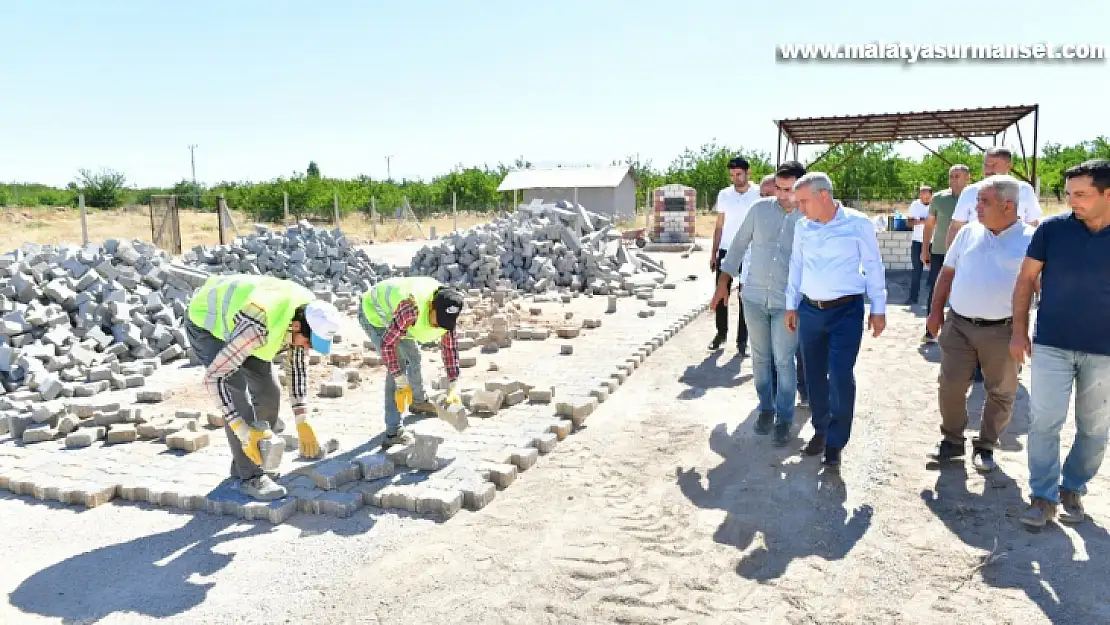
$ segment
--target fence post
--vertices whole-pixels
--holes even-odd
[[[81,224],[83,245],[88,245],[89,242],[87,224],[87,218],[85,200],[84,194],[79,194],[78,198],[78,202]]]
[[[372,195],[370,203],[371,211],[370,217],[371,225],[371,233],[372,237],[376,237],[376,228],[378,217],[376,209],[376,199]]]
[[[226,245],[226,234],[225,211],[224,195],[220,193],[217,197],[218,232],[220,245]]]
[[[289,219],[290,215],[289,210],[289,196],[288,192],[283,192],[283,197],[284,217],[283,226],[289,226]]]
[[[452,194],[452,204],[453,226],[453,232],[457,232],[458,228],[457,223],[457,195],[454,191]]]
[[[333,197],[333,202],[334,222],[337,228],[340,227],[340,216],[338,194],[334,192]]]

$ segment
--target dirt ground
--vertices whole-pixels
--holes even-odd
[[[858,364],[857,420],[839,477],[822,472],[817,460],[796,454],[812,430],[803,426],[790,447],[780,450],[752,432],[756,405],[749,361],[704,351],[713,331],[711,315],[703,315],[660,349],[586,423],[586,429],[568,438],[484,509],[440,523],[365,508],[352,518],[298,517],[278,527],[116,503],[84,511],[1,494],[0,517],[9,539],[0,544],[0,589],[9,601],[0,606],[0,623],[136,623],[453,623],[570,624],[585,623],[797,624],[1110,623],[1110,605],[1101,593],[1110,570],[1106,474],[1094,479],[1086,504],[1092,519],[1077,528],[1054,527],[1031,534],[1018,521],[1027,493],[1028,370],[996,473],[984,478],[966,466],[929,467],[924,454],[937,442],[936,347],[919,348],[922,320],[904,307],[891,306],[889,330],[879,339],[865,338]],[[970,403],[983,400],[980,387]]]

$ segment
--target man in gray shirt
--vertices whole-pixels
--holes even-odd
[[[794,418],[796,377],[795,361],[799,336],[787,328],[784,320],[787,304],[785,295],[796,223],[802,218],[793,201],[793,183],[806,173],[801,163],[789,161],[779,167],[775,175],[775,198],[763,198],[754,203],[721,264],[722,275],[718,282],[713,302],[728,300],[729,276],[738,277],[744,250],[751,246],[751,258],[747,267],[747,279],[742,288],[745,322],[748,327],[753,369],[760,412],[755,428],[758,434],[767,434],[774,430],[774,445],[783,446],[789,443]]]

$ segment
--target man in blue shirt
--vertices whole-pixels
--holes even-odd
[[[1030,405],[1032,419],[1027,443],[1030,478],[1031,504],[1020,520],[1030,527],[1041,527],[1054,518],[1060,505],[1059,521],[1076,524],[1086,519],[1081,497],[1101,466],[1110,433],[1110,333],[1105,332],[1110,304],[1110,160],[1093,159],[1065,171],[1067,200],[1072,212],[1053,216],[1043,221],[1032,237],[1013,296],[1014,315],[1010,351],[1018,362],[1031,355]],[[1075,391],[1076,436],[1061,471],[1060,461],[1060,432],[1066,420],[1073,387]],[[1040,280],[1041,294],[1033,340],[1029,338],[1030,302]]]
[[[845,207],[832,197],[832,182],[826,174],[815,172],[804,175],[794,185],[796,202],[805,217],[796,224],[787,285],[785,323],[790,330],[798,332],[805,364],[814,435],[803,451],[807,455],[824,454],[824,466],[839,467],[842,450],[849,440],[854,411],[856,385],[853,370],[861,344],[864,325],[864,293],[872,301],[867,326],[877,338],[884,329],[887,298],[884,270],[874,223],[861,212]]]

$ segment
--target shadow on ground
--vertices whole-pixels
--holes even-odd
[[[215,583],[202,580],[228,566],[235,553],[219,553],[215,549],[228,541],[269,532],[269,526],[258,524],[238,524],[233,520],[202,515],[195,516],[180,528],[97,549],[68,558],[36,573],[20,584],[9,596],[10,604],[24,612],[61,619],[65,622],[95,622],[112,615],[133,613],[156,618],[162,618],[179,614],[202,603]]]
[[[1020,589],[1034,602],[1052,623],[1110,623],[1110,602],[1106,601],[1104,591],[1105,581],[1110,575],[1110,533],[1089,519],[1068,532],[1053,524],[1037,533],[1026,531],[1018,519],[1026,507],[1019,487],[1012,478],[999,470],[988,475],[982,493],[969,492],[966,467],[958,463],[941,468],[933,489],[921,492],[924,503],[950,531],[968,545],[992,554],[976,575],[992,587]],[[970,579],[974,569],[968,565]]]
[[[843,559],[871,526],[873,509],[866,505],[854,510],[846,509],[847,489],[837,473],[823,471],[818,458],[796,459],[801,442],[796,436],[786,448],[772,447],[770,437],[757,435],[752,431],[757,409],[729,435],[726,424],[719,424],[710,435],[710,448],[724,460],[706,473],[707,487],[697,469],[679,470],[677,482],[682,493],[697,507],[727,511],[727,516],[714,534],[714,541],[745,551],[736,569],[737,574],[748,579],[764,581],[781,577],[793,560],[813,555],[829,561]]]
[[[678,395],[679,399],[689,400],[702,397],[708,388],[736,388],[753,378],[750,374],[740,375],[741,367],[744,358],[735,352],[727,361],[722,362],[723,350],[717,350],[707,355],[700,364],[688,366],[678,380],[688,386]]]

